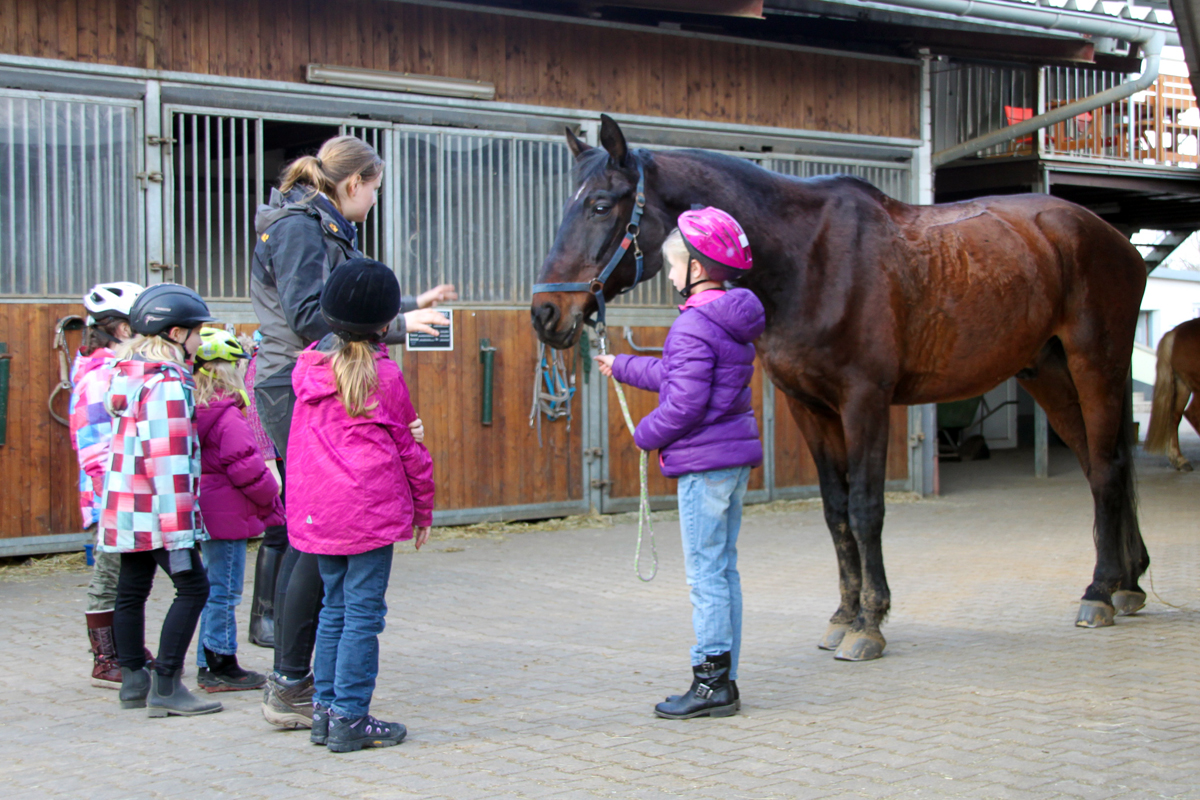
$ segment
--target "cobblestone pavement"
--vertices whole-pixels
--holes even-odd
[[[1142,526],[1154,561],[1153,585],[1169,607],[1154,597],[1142,613],[1103,630],[1077,630],[1071,623],[1092,567],[1091,499],[1069,454],[1057,450],[1051,479],[1034,479],[1031,454],[997,453],[991,462],[943,466],[943,498],[889,507],[884,539],[894,600],[885,659],[865,664],[840,663],[814,646],[836,604],[835,557],[817,509],[749,516],[743,528],[741,556],[746,602],[742,715],[719,720],[665,721],[652,717],[652,703],[687,686],[690,615],[675,522],[657,524],[661,569],[656,581],[643,585],[632,573],[635,530],[629,526],[433,542],[426,552],[396,558],[374,712],[407,723],[411,737],[399,747],[339,756],[310,745],[305,732],[276,732],[260,717],[258,693],[224,694],[225,712],[201,718],[150,720],[143,711],[119,711],[115,692],[88,687],[83,616],[85,575],[75,573],[0,584],[0,697],[6,720],[0,731],[2,800],[21,798],[647,798],[1085,798],[1200,797],[1200,580],[1200,473],[1175,474],[1156,459],[1141,459]],[[268,670],[269,651],[242,645],[243,663]],[[152,599],[151,621],[162,618],[170,583],[161,579]]]

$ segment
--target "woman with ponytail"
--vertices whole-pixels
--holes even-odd
[[[347,261],[328,278],[320,299],[321,313],[333,332],[301,353],[292,377],[297,399],[289,436],[293,455],[287,478],[289,536],[293,547],[316,558],[324,587],[313,667],[315,689],[311,709],[311,741],[337,753],[398,744],[406,735],[405,725],[379,721],[368,713],[378,670],[378,634],[383,630],[394,543],[412,539],[419,550],[429,536],[434,499],[433,462],[426,448],[415,440],[409,426],[416,418],[403,377],[381,343],[399,308],[400,290],[394,273],[382,263],[363,258]]]
[[[364,222],[376,201],[376,194],[383,177],[384,163],[372,146],[353,136],[339,136],[325,142],[316,155],[302,156],[285,168],[279,189],[273,191],[268,205],[260,206],[256,221],[257,240],[253,259],[250,294],[263,338],[258,355],[254,392],[259,418],[281,457],[287,485],[289,429],[296,398],[291,383],[297,354],[332,331],[320,310],[321,290],[333,271],[349,259],[360,258],[355,224]],[[268,722],[286,728],[308,727],[311,723],[312,678],[309,672],[323,588],[315,559],[287,545],[290,534],[282,529],[268,530],[258,560],[270,559],[286,548],[277,572],[256,565],[256,581],[275,576],[275,587],[255,586],[255,595],[275,594],[275,663],[264,694],[263,713]],[[449,322],[433,308],[438,302],[457,299],[453,285],[440,285],[416,297],[402,297],[386,343],[402,343],[406,331],[437,332],[430,326]],[[419,419],[413,419],[413,434],[420,440],[424,435]]]

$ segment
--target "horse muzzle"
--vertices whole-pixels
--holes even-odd
[[[557,302],[542,299],[542,296],[535,295],[531,308],[531,319],[533,327],[540,341],[557,349],[567,349],[575,345],[583,328],[583,309],[575,309],[564,313]]]

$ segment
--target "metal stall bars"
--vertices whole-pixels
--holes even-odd
[[[937,58],[932,64],[933,136],[933,151],[938,152],[976,137],[1025,120],[1039,113],[1036,79],[1033,71],[1025,66],[975,64]],[[1011,156],[1028,155],[1035,152],[1035,137],[1031,136],[1001,144],[981,152],[978,156]]]
[[[134,103],[46,93],[0,90],[0,297],[79,297],[97,281],[144,281],[142,224],[144,203],[138,180],[144,180],[140,108]]]
[[[561,137],[456,130],[418,126],[396,125],[393,134],[395,144],[389,162],[396,209],[390,216],[395,226],[395,266],[407,294],[444,282],[455,283],[463,303],[527,307],[536,269],[552,243],[570,187],[572,159]]]
[[[254,245],[253,219],[257,205],[267,199],[263,168],[263,117],[226,112],[215,113],[202,109],[165,108],[166,127],[174,141],[169,158],[164,158],[165,185],[164,198],[164,252],[163,279],[187,285],[206,298],[214,300],[234,300],[248,298],[250,261]]]

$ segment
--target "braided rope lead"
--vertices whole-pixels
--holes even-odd
[[[640,581],[649,582],[656,577],[658,566],[656,543],[653,531],[648,490],[648,452],[639,448],[640,459],[639,464],[640,492],[638,518],[638,535],[634,561],[635,572]],[[621,383],[613,377],[613,384],[626,425],[632,438],[636,430]],[[640,567],[643,549],[643,529],[648,531],[653,564],[649,575],[644,576]],[[608,343],[606,330],[599,330],[600,352],[607,355]]]

